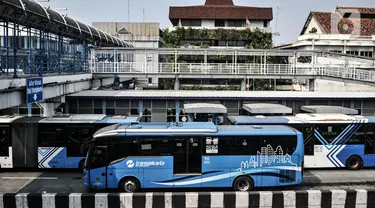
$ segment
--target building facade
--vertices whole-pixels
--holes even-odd
[[[206,0],[204,5],[189,6],[177,7],[171,6],[169,10],[169,18],[173,26],[168,30],[171,31],[175,30],[179,27],[196,29],[201,29],[216,30],[220,29],[225,30],[245,30],[246,28],[253,29],[260,29],[262,32],[271,33],[270,21],[273,19],[272,8],[247,7],[234,5],[233,0]],[[211,47],[244,47],[247,43],[240,38],[231,40],[225,40],[225,38],[215,38],[217,39],[205,40],[203,42]],[[202,43],[202,40],[187,39],[179,45],[197,45]]]
[[[332,12],[318,12],[314,11],[310,13],[297,40],[297,42],[279,46],[276,48],[285,49],[312,50],[318,50],[355,56],[372,58],[375,57],[374,51],[375,49],[375,8],[340,7],[338,7]]]
[[[121,40],[125,40],[131,43],[134,48],[161,48],[165,46],[164,42],[161,37],[160,23],[156,22],[92,22],[93,26],[97,27],[107,33],[119,38]],[[158,64],[159,56],[154,54],[148,54],[147,56],[136,54],[130,54],[130,51],[128,55],[133,58],[128,62],[143,63],[151,64],[154,63]],[[145,87],[149,88],[158,87],[158,79],[148,78],[150,79],[136,79],[136,85],[141,87]]]

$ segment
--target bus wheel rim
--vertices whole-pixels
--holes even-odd
[[[359,164],[359,161],[357,160],[353,160],[351,161],[351,165],[353,168],[357,168]]]
[[[125,184],[125,190],[130,191],[134,191],[136,187],[135,183],[132,181],[127,181]]]
[[[250,186],[248,181],[244,180],[241,180],[239,183],[239,188],[241,191],[245,191],[249,189],[249,185]]]

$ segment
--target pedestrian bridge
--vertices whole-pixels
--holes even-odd
[[[116,49],[109,50],[105,48],[98,48],[93,50],[90,62],[90,70],[95,76],[104,77],[115,74],[122,77],[141,78],[153,77],[158,78],[169,78],[232,79],[300,79],[322,79],[326,78],[333,79],[371,84],[375,83],[375,74],[374,70],[375,59],[356,57],[342,54],[340,55],[323,52],[311,51],[258,50],[234,49],[136,49],[132,48]],[[218,59],[225,60],[225,63],[209,63],[212,62],[218,62]],[[195,61],[195,63],[187,63],[185,62]],[[302,57],[306,61],[300,61]]]
[[[240,78],[281,79],[307,78],[328,77],[366,82],[375,82],[375,71],[370,70],[358,69],[354,67],[348,67],[337,65],[327,65],[295,66],[291,64],[268,64],[264,65],[260,64],[198,64],[178,63],[176,64],[160,63],[153,65],[138,63],[97,63],[91,67],[92,74],[99,76],[107,76],[110,74],[115,74],[123,76],[127,76],[136,78],[145,77],[170,78],[221,78],[236,79]]]

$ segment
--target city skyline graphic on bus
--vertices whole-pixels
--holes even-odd
[[[278,164],[289,164],[292,166],[297,166],[297,164],[292,162],[292,158],[291,157],[287,152],[284,156],[284,152],[281,146],[277,146],[276,150],[272,147],[273,146],[269,144],[265,147],[261,147],[261,152],[257,151],[257,156],[251,156],[249,160],[247,161],[241,161],[240,169],[245,169],[263,167],[263,165]]]

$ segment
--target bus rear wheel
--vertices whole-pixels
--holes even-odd
[[[120,189],[123,191],[130,193],[138,192],[140,189],[140,184],[138,180],[136,178],[132,177],[129,177],[122,179],[120,183]]]
[[[362,159],[360,157],[356,156],[353,156],[349,157],[346,163],[346,165],[347,169],[352,170],[358,170],[362,168],[363,164]]]
[[[233,184],[233,189],[236,191],[249,191],[253,189],[254,185],[254,184],[251,178],[247,176],[241,176],[236,178]]]

